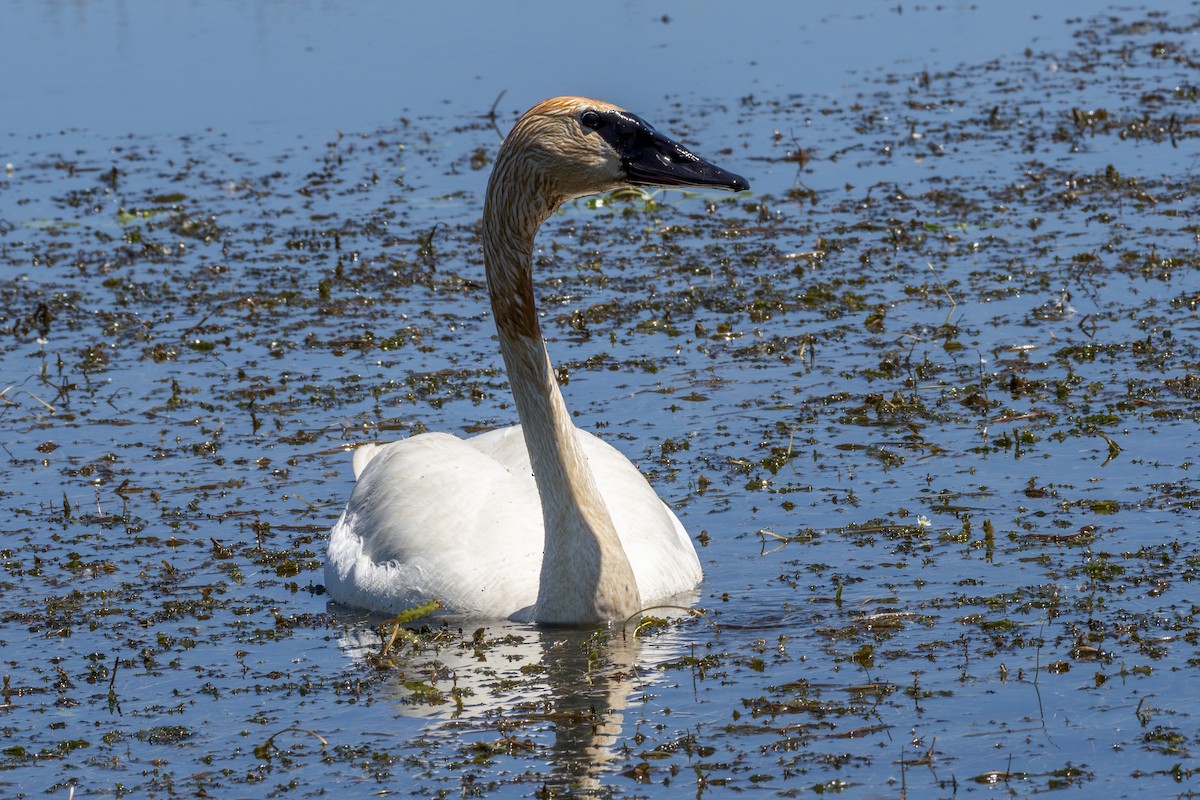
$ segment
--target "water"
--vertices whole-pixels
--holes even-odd
[[[635,5],[593,13],[550,2],[527,3],[517,9],[470,2],[419,5],[307,3],[114,4],[104,7],[68,2],[9,2],[6,7],[6,36],[5,73],[21,75],[0,89],[7,131],[23,138],[68,129],[99,135],[213,133],[237,135],[238,153],[255,144],[255,133],[276,142],[333,135],[334,131],[369,131],[394,123],[398,115],[432,116],[486,111],[503,90],[502,112],[521,111],[543,97],[566,93],[601,96],[650,113],[672,95],[728,104],[751,92],[773,97],[851,91],[877,69],[916,71],[994,59],[1030,47],[1055,48],[1070,44],[1064,20],[1090,12],[1094,5],[1077,1],[1048,8],[1043,3],[911,5],[837,2],[816,10],[796,10],[785,4],[765,3],[747,11],[722,4],[670,2],[653,9]]]
[[[1194,792],[1196,630],[1190,585],[1196,577],[1197,303],[1195,6],[1166,15],[1150,7],[1112,10],[838,5],[821,14],[685,5],[581,17],[555,5],[507,18],[477,7],[118,6],[13,3],[9,64],[43,64],[0,89],[7,120],[0,190],[5,474],[0,589],[2,795],[258,796],[332,791],[501,796],[840,791],[851,796],[1031,794],[1072,785],[1121,797]],[[502,89],[496,128],[541,96],[572,90],[620,101],[751,181],[754,193],[578,203],[550,221],[538,242],[537,287],[552,355],[570,376],[564,392],[578,420],[632,456],[702,544],[704,619],[679,619],[640,638],[453,621],[383,647],[368,618],[327,609],[319,588],[325,534],[351,491],[348,444],[428,429],[463,433],[514,420],[487,313],[475,224],[497,133],[486,115]],[[536,29],[546,49],[502,47],[504,71],[489,50]],[[567,65],[548,83],[542,63]]]

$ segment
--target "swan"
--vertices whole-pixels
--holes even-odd
[[[470,617],[526,621],[546,625],[586,625],[626,620],[645,607],[693,590],[703,576],[695,549],[683,526],[634,465],[609,444],[574,426],[556,381],[539,324],[532,286],[533,241],[541,224],[566,200],[627,187],[718,187],[734,191],[747,190],[748,181],[695,156],[632,113],[611,104],[580,97],[558,97],[537,104],[519,119],[498,151],[484,200],[482,234],[485,270],[496,329],[520,424],[464,439],[444,433],[424,433],[395,443],[362,445],[353,452],[354,490],[329,537],[324,586],[335,603],[393,615],[436,598],[445,613]]]

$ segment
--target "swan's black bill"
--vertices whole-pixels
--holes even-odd
[[[660,133],[640,118],[627,112],[610,111],[600,114],[600,123],[593,127],[614,149],[622,160],[628,181],[635,186],[672,186],[724,188],[733,191],[741,191],[750,188],[745,178],[727,171],[696,156],[681,145]]]

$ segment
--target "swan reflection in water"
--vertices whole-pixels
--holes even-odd
[[[415,633],[404,632],[385,655],[380,654],[395,627],[389,623],[371,624],[360,613],[344,612],[337,618],[347,626],[339,639],[342,650],[357,663],[357,672],[370,680],[371,703],[390,702],[401,716],[426,719],[421,738],[452,737],[459,748],[476,748],[527,757],[550,764],[549,775],[539,777],[550,785],[579,790],[596,789],[641,759],[628,753],[636,727],[654,701],[655,691],[689,672],[663,671],[662,665],[688,657],[698,623],[674,619],[644,636],[636,636],[633,622],[624,634],[617,628],[542,628],[524,624],[497,622],[483,625],[467,620],[442,619]]]

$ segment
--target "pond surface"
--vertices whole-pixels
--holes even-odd
[[[43,65],[2,88],[0,227],[4,527],[0,529],[0,796],[309,796],[329,793],[510,797],[842,794],[852,797],[1028,796],[1071,787],[1115,797],[1194,795],[1200,787],[1190,753],[1200,746],[1198,571],[1200,413],[1199,8],[988,7],[836,4],[823,16],[767,7],[752,16],[690,3],[590,17],[548,4],[509,18],[470,4],[414,9],[297,4],[115,6],[17,2],[7,59]],[[401,630],[327,604],[320,587],[326,534],[351,492],[349,448],[431,429],[467,434],[515,421],[487,306],[476,224],[499,135],[536,99],[568,91],[619,101],[752,183],[745,195],[663,193],[582,200],[551,220],[539,240],[535,280],[551,350],[577,421],[631,456],[697,539],[706,574],[694,616],[663,620],[636,632],[558,631],[422,617]]]

